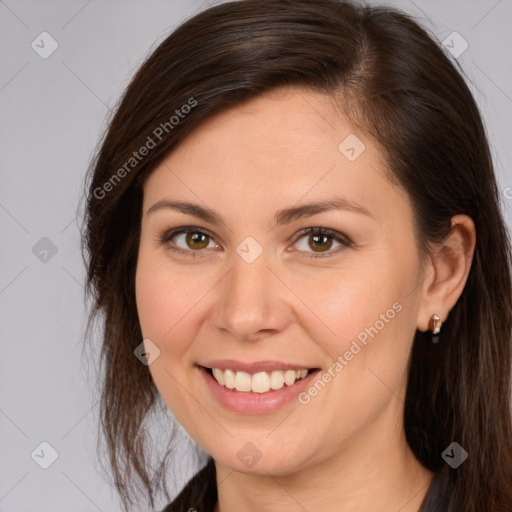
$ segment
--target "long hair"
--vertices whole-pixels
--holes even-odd
[[[423,258],[427,258],[432,243],[442,241],[449,231],[451,216],[464,213],[474,220],[477,235],[474,257],[465,288],[443,326],[439,343],[432,344],[427,334],[417,331],[414,339],[403,420],[408,443],[420,462],[435,473],[435,481],[422,510],[505,511],[512,501],[511,346],[512,311],[511,254],[487,137],[479,111],[460,69],[427,31],[405,13],[388,7],[370,6],[342,0],[246,0],[222,3],[193,16],[171,33],[142,64],[121,99],[87,175],[82,249],[87,268],[87,292],[93,301],[87,329],[100,315],[102,328],[102,373],[101,426],[115,483],[127,511],[138,483],[153,507],[157,489],[162,487],[167,497],[165,470],[170,450],[166,450],[155,472],[148,465],[144,421],[161,400],[147,368],[133,354],[142,339],[135,301],[135,278],[144,180],[169,152],[206,118],[276,87],[289,86],[319,92],[335,99],[340,111],[376,142],[386,159],[391,177],[408,195],[413,206],[417,242]],[[442,459],[442,452],[455,440],[469,453],[466,461],[455,470]],[[205,478],[205,489],[211,488],[212,469]]]

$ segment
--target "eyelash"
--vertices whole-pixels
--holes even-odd
[[[333,230],[326,228],[308,228],[299,232],[296,236],[294,244],[307,235],[323,235],[333,239],[343,245],[333,252],[329,251],[324,253],[316,254],[312,254],[303,257],[310,258],[317,258],[330,257],[339,254],[343,248],[348,248],[353,245],[352,241],[347,237]],[[192,226],[170,229],[158,237],[158,243],[164,245],[171,241],[176,235],[183,234],[187,234],[191,233],[205,235],[213,241],[213,236],[207,231]],[[196,257],[196,253],[204,251],[206,249],[195,250],[191,249],[187,250],[182,249],[174,245],[168,245],[168,249],[176,253],[188,256],[192,253],[192,257]]]

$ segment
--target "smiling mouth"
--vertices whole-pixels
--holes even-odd
[[[235,392],[256,393],[262,394],[276,391],[286,386],[287,387],[293,386],[296,382],[302,380],[308,375],[318,370],[317,368],[309,369],[291,369],[285,370],[263,371],[255,373],[250,373],[242,371],[235,371],[230,369],[210,368],[205,367],[205,369],[216,381],[219,385]]]

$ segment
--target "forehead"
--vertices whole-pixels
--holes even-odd
[[[388,207],[397,208],[398,192],[385,177],[385,159],[376,146],[365,134],[355,130],[351,124],[336,108],[333,100],[323,94],[289,88],[272,91],[215,115],[201,123],[172,151],[147,179],[144,188],[145,209],[153,202],[163,198],[177,198],[206,203],[211,208],[244,218],[248,223],[258,212],[275,211],[285,206],[324,199],[337,194],[362,204],[382,215]]]

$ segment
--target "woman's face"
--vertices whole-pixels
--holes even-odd
[[[136,284],[137,307],[146,349],[154,356],[148,370],[168,407],[194,440],[219,462],[238,471],[261,474],[287,475],[340,454],[357,456],[357,450],[377,450],[401,433],[408,360],[421,306],[422,269],[414,236],[412,210],[406,195],[387,181],[383,156],[363,133],[356,132],[324,95],[284,88],[212,117],[196,129],[152,173],[145,184]],[[190,234],[170,231],[191,227]],[[319,228],[321,233],[307,233],[308,228]],[[155,357],[155,344],[161,353]]]

